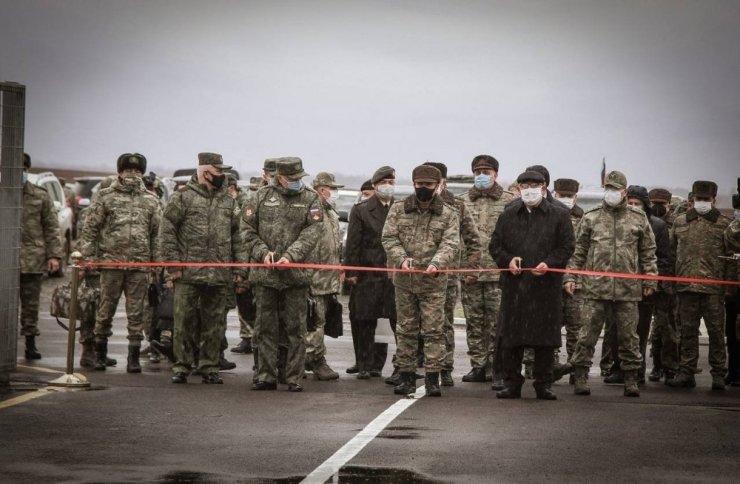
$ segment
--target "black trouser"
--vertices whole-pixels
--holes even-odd
[[[736,322],[738,314],[738,309],[740,309],[740,291],[736,290],[734,296],[725,298],[726,326],[726,341],[728,356],[728,381],[740,381],[740,334],[737,334],[737,327]]]
[[[512,389],[520,389],[525,380],[521,370],[525,346],[507,347],[500,347],[506,387]],[[548,346],[533,346],[534,354],[535,358],[533,372],[535,388],[549,388],[552,382],[553,377],[554,357],[554,347]]]
[[[648,302],[638,302],[638,320],[636,329],[639,339],[639,346],[642,360],[640,374],[644,375],[646,368],[646,352],[653,312],[653,304]],[[618,333],[616,325],[609,322],[612,326],[609,335],[613,358],[612,371],[621,371],[620,365],[621,361],[617,351],[615,351],[618,347]]]
[[[377,319],[359,320],[361,319],[351,319],[353,335],[353,341],[356,345],[356,359],[359,371],[381,371],[385,363],[387,357],[388,347],[387,343],[375,343],[375,333],[377,326]],[[396,319],[390,319],[391,327],[395,335],[396,323]]]

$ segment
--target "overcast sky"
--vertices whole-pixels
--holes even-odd
[[[219,151],[246,176],[257,173],[266,157],[300,155],[307,171],[369,176],[379,165],[390,164],[404,177],[423,161],[443,161],[453,173],[469,173],[471,159],[479,153],[493,154],[501,163],[500,177],[510,180],[533,163],[548,165],[553,177],[573,177],[588,185],[598,185],[602,157],[606,157],[607,168],[624,170],[630,183],[652,186],[688,187],[695,178],[716,180],[723,194],[734,192],[740,161],[740,0],[466,1],[128,1],[0,0],[0,79],[27,85],[26,148],[40,166],[112,169],[120,152],[138,151],[146,155],[152,169],[168,175],[176,168],[194,166],[198,151]]]

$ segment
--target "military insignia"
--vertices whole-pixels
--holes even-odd
[[[320,220],[321,216],[321,209],[310,209],[309,213],[310,213],[311,218],[314,220]]]
[[[273,196],[267,200],[271,201],[269,202],[274,202],[278,200]]]
[[[245,215],[248,217],[252,216],[253,212],[250,207],[245,210]]]

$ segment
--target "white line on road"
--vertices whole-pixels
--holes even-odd
[[[348,462],[355,456],[395,419],[408,408],[425,395],[425,386],[420,386],[413,395],[413,397],[398,400],[371,422],[367,426],[304,479],[301,484],[322,484],[333,477]]]

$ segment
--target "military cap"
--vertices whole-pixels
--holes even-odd
[[[146,158],[142,155],[138,153],[125,153],[120,155],[117,161],[117,172],[120,173],[125,170],[130,169],[138,170],[143,174],[146,170],[147,162]]]
[[[549,186],[550,180],[550,176],[549,171],[545,166],[541,165],[533,165],[531,166],[526,168],[525,172],[528,171],[534,171],[539,173],[543,176],[544,180],[545,186]]]
[[[416,167],[412,173],[412,182],[429,182],[438,183],[441,178],[441,173],[436,167],[424,164]]]
[[[383,166],[376,170],[371,178],[371,182],[373,185],[385,179],[395,179],[395,169],[389,166]]]
[[[284,157],[280,158],[276,158],[276,174],[292,178],[300,178],[309,175],[303,170],[302,161],[299,157]]]
[[[369,179],[364,182],[363,183],[360,188],[360,191],[371,190],[375,189],[374,188],[370,179]]]
[[[483,169],[492,169],[498,173],[499,167],[499,162],[493,157],[489,155],[478,155],[472,160],[471,167],[472,171]]]
[[[210,165],[216,168],[224,170],[228,170],[232,168],[232,166],[224,165],[222,155],[215,153],[206,152],[198,153],[198,164],[202,166],[203,165]]]
[[[665,189],[660,188],[656,188],[649,191],[648,196],[650,202],[659,202],[670,203],[671,201],[672,193]]]
[[[264,171],[269,172],[269,173],[274,175],[276,171],[277,167],[276,169],[277,158],[269,158],[264,161],[263,170]]]
[[[569,196],[573,196],[577,194],[579,190],[579,183],[577,180],[565,178],[559,178],[554,181],[554,191],[562,195]]]
[[[320,186],[326,186],[332,188],[342,188],[345,186],[336,183],[335,175],[327,172],[319,172],[313,180],[313,187],[316,188]]]
[[[444,163],[434,162],[425,162],[424,165],[436,167],[440,172],[442,178],[447,178],[447,167]]]
[[[236,186],[238,185],[236,176],[230,173],[228,173],[227,175],[226,173],[227,184],[230,186]]]
[[[521,174],[517,178],[517,183],[545,183],[545,178],[540,172],[532,170],[527,170]]]
[[[627,189],[627,198],[635,198],[641,201],[643,205],[645,211],[648,212],[650,207],[649,204],[649,198],[647,189],[645,187],[636,185],[630,185]]]
[[[694,197],[716,197],[718,191],[718,187],[716,183],[711,181],[701,181],[695,181],[692,186],[692,192]]]
[[[623,189],[627,188],[627,181],[626,177],[623,173],[619,171],[613,170],[607,174],[605,180],[604,185],[607,186],[619,189]]]
[[[31,156],[26,153],[24,153],[23,156],[23,167],[27,169],[31,167]]]
[[[263,179],[262,177],[250,177],[249,181],[249,185],[250,189],[258,189],[262,183]]]

